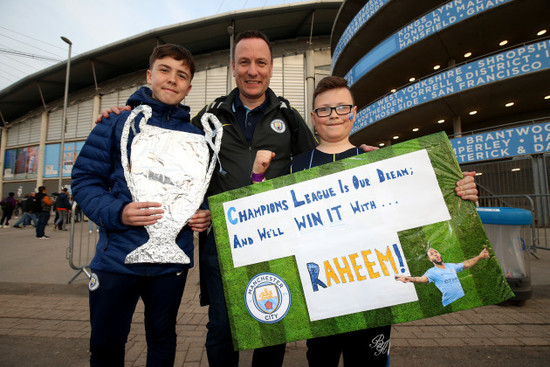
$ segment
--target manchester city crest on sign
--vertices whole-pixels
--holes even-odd
[[[260,273],[253,277],[249,282],[245,291],[245,302],[250,315],[260,322],[267,323],[275,323],[283,319],[287,314],[291,304],[291,296],[289,288],[282,278],[272,273]]]
[[[286,124],[280,119],[276,119],[272,121],[271,121],[270,125],[273,130],[278,133],[284,133],[286,130]]]

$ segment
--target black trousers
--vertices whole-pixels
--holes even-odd
[[[186,281],[188,269],[182,273],[159,276],[145,277],[97,271],[93,272],[98,276],[99,287],[89,293],[91,329],[90,350],[91,354],[90,363],[91,367],[102,366],[124,366],[125,347],[136,305],[141,296],[145,306],[144,318],[147,346],[147,367],[173,367],[176,347],[176,320]]]

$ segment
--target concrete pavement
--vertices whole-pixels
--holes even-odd
[[[0,228],[0,366],[80,367],[88,365],[88,340],[90,331],[88,311],[87,280],[84,274],[79,274],[71,284],[66,283],[77,274],[66,258],[70,232],[53,232],[51,225],[46,232],[52,237],[48,240],[36,240],[33,228],[20,229]],[[523,306],[488,306],[393,326],[392,333],[391,366],[439,366],[443,364],[450,366],[547,366],[550,362],[550,251],[538,250],[539,259],[531,257],[534,296]],[[199,306],[198,268],[196,266],[189,274],[179,314],[177,328],[179,337],[175,366],[197,367],[208,366],[204,346],[206,332],[207,308]],[[139,303],[126,350],[126,366],[145,366],[146,349],[143,322],[143,305]],[[288,343],[284,366],[306,366],[304,341]],[[241,366],[250,366],[251,351],[241,352]],[[87,238],[88,229],[86,224],[82,235]]]

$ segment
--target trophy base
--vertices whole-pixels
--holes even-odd
[[[170,245],[165,243],[161,244],[147,242],[147,243],[141,246],[127,255],[125,259],[125,264],[150,263],[165,263],[186,264],[190,264],[190,259],[175,243]]]

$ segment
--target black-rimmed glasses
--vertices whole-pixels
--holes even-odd
[[[333,109],[339,115],[345,115],[350,113],[352,108],[352,105],[338,105],[340,106],[330,107],[320,107],[314,110],[314,113],[319,117],[327,117],[331,115]]]

